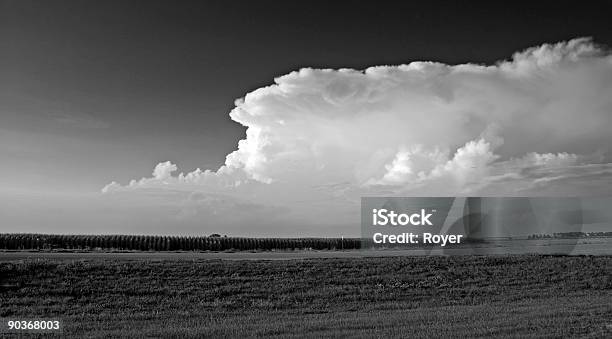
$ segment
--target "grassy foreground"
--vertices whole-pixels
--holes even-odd
[[[245,337],[260,336],[284,338],[309,336],[414,337],[460,337],[497,336],[520,337],[608,337],[612,335],[612,257],[507,256],[503,257],[406,257],[256,261],[187,260],[171,261],[40,261],[0,262],[0,317],[61,317],[65,324],[64,337]]]

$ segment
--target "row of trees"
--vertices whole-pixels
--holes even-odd
[[[612,237],[612,232],[557,232],[559,233],[547,234],[533,234],[528,236],[528,239],[539,239],[560,238],[575,238],[598,237]]]
[[[60,235],[38,234],[0,234],[0,249],[14,250],[45,249],[100,250],[128,250],[151,251],[214,251],[237,250],[292,250],[303,249],[326,250],[358,249],[361,245],[361,240],[353,238],[253,238],[231,237],[212,237],[200,236],[196,237],[172,236],[120,235]]]

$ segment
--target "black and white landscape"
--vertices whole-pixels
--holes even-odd
[[[604,337],[612,335],[612,213],[609,207],[612,185],[612,26],[609,21],[610,6],[604,3],[504,2],[194,1],[33,1],[0,0],[0,217],[0,333],[20,333],[8,321],[60,319],[64,337],[151,337],[382,337],[511,336]],[[381,209],[417,207],[423,220],[429,212],[438,223],[435,232],[463,235],[465,243],[374,246],[368,222]]]

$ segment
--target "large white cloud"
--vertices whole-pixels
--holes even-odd
[[[173,176],[176,166],[168,162],[160,163],[155,169],[153,177],[136,180],[125,186],[112,182],[103,192],[132,191],[147,188],[195,191],[233,195],[269,204],[287,205],[287,201],[311,201],[291,206],[295,212],[313,210],[313,206],[327,198],[355,203],[357,196],[378,194],[445,195],[487,194],[498,195],[589,195],[609,191],[611,174],[609,147],[612,139],[612,55],[586,37],[556,44],[547,44],[516,53],[511,60],[487,66],[471,64],[449,65],[433,62],[413,62],[408,65],[371,67],[363,71],[348,69],[304,69],[276,78],[273,85],[255,90],[238,100],[230,115],[233,120],[247,127],[246,138],[240,141],[237,150],[227,156],[225,165],[216,171],[198,169],[189,173]]]

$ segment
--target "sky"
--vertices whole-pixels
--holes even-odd
[[[360,195],[600,195],[609,191],[612,70],[608,45],[612,47],[612,29],[605,8],[596,3],[586,5],[551,2],[500,4],[455,2],[397,3],[229,1],[0,1],[0,159],[0,220],[6,232],[276,235],[285,236],[353,234],[358,227]]]

